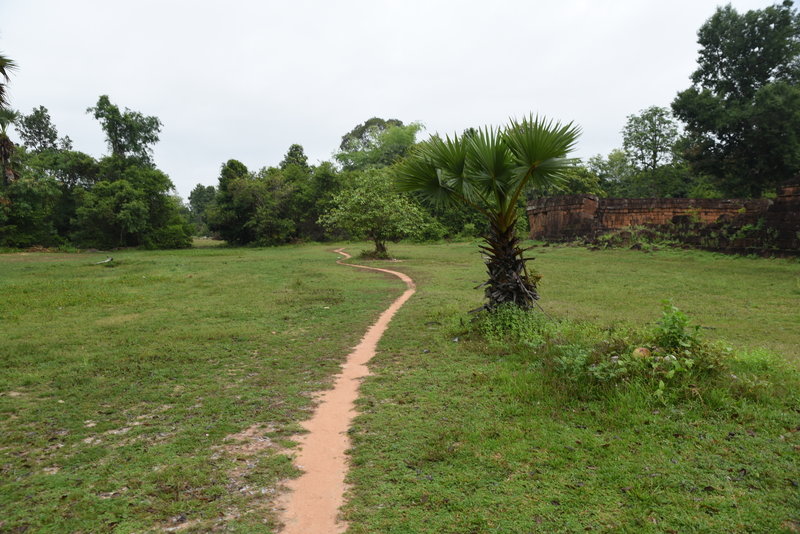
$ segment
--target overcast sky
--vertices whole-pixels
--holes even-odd
[[[668,107],[677,92],[688,87],[697,56],[696,31],[721,3],[714,0],[529,0],[440,1],[320,0],[269,1],[73,0],[1,0],[0,5],[0,52],[19,64],[8,87],[12,107],[26,113],[40,104],[47,107],[61,135],[70,135],[77,149],[99,157],[107,150],[99,124],[84,111],[106,93],[116,105],[159,117],[164,126],[154,155],[157,166],[169,174],[184,199],[196,184],[216,185],[220,164],[233,157],[254,169],[279,163],[291,143],[302,143],[312,163],[330,159],[344,133],[372,116],[424,123],[425,135],[499,123],[532,112],[563,121],[574,121],[584,129],[575,155],[586,158],[621,146],[620,132],[627,116],[651,105]],[[735,0],[731,4],[740,11],[764,8],[775,1]]]

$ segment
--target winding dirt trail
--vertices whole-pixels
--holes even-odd
[[[352,264],[343,264],[342,260],[351,258],[341,249],[333,251],[343,256],[337,263],[358,268],[388,273],[398,277],[407,285],[407,290],[382,313],[376,323],[372,325],[347,359],[335,381],[333,389],[323,392],[319,397],[319,404],[313,416],[302,425],[309,432],[299,438],[300,448],[294,462],[305,473],[286,484],[290,491],[280,500],[281,519],[285,526],[281,534],[331,534],[344,532],[348,525],[337,520],[338,512],[344,502],[345,480],[347,469],[346,451],[350,445],[347,432],[356,414],[355,405],[361,380],[370,374],[366,364],[374,356],[377,344],[393,316],[399,309],[415,292],[415,285],[412,279],[405,274],[385,269]]]

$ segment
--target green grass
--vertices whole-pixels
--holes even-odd
[[[467,333],[469,320],[463,312],[480,302],[480,295],[469,286],[483,277],[471,246],[395,247],[394,253],[409,260],[397,267],[418,279],[419,293],[397,315],[372,366],[376,374],[364,383],[353,439],[350,503],[345,510],[353,533],[491,533],[608,531],[637,532],[790,532],[800,526],[798,392],[796,330],[775,326],[797,324],[793,279],[800,271],[796,262],[739,259],[700,253],[660,253],[649,255],[628,251],[591,252],[572,248],[548,249],[536,263],[544,274],[543,303],[551,314],[641,323],[655,321],[661,312],[660,299],[671,296],[702,324],[715,320],[706,337],[732,336],[745,345],[792,348],[793,365],[780,362],[759,350],[741,355],[731,368],[753,377],[739,391],[734,387],[698,388],[698,396],[663,402],[644,384],[621,386],[581,400],[571,387],[548,378],[536,351],[486,343]],[[766,303],[760,315],[751,307]],[[745,321],[758,316],[758,326]],[[716,315],[724,304],[724,318]]]
[[[113,252],[114,263],[94,266],[105,254],[16,254],[0,256],[0,329],[3,341],[0,347],[0,481],[0,531],[59,532],[137,532],[186,522],[205,532],[226,515],[228,526],[238,532],[261,532],[274,519],[261,505],[279,481],[295,472],[281,447],[309,414],[312,392],[327,387],[331,376],[380,311],[403,290],[388,276],[364,276],[334,264],[335,256],[322,247],[287,247],[269,250],[212,248],[172,252]],[[254,455],[227,453],[222,448],[229,436],[258,423],[275,445]]]
[[[531,263],[544,275],[542,282],[542,304],[551,314],[608,324],[619,321],[636,324],[654,322],[660,314],[660,300],[669,299],[703,326],[708,337],[724,339],[742,348],[763,347],[782,354],[800,364],[800,264],[798,260],[750,258],[694,251],[668,250],[650,253],[616,249],[601,251],[591,251],[578,247],[536,247],[529,253],[538,259]]]
[[[702,391],[703,398],[662,402],[644,384],[577,399],[547,375],[532,350],[483,341],[469,330],[468,310],[480,305],[483,268],[474,243],[444,245],[397,245],[390,251],[404,261],[390,264],[416,278],[418,292],[395,317],[371,367],[376,374],[365,382],[354,438],[351,501],[346,510],[353,532],[570,532],[579,531],[680,532],[789,532],[798,527],[798,384],[794,369],[800,361],[800,265],[796,261],[737,258],[698,252],[642,252],[548,247],[534,248],[535,267],[543,273],[542,304],[550,315],[607,324],[623,322],[641,326],[656,321],[667,297],[704,327],[704,335],[751,349],[735,366],[751,377],[742,394],[721,387]],[[312,406],[312,393],[329,386],[332,373],[380,311],[404,289],[397,279],[337,266],[329,247],[311,246],[268,249],[201,248],[166,252],[115,252],[112,264],[92,265],[106,254],[9,254],[0,256],[0,466],[0,532],[141,532],[186,525],[185,531],[272,532],[276,522],[269,503],[280,480],[295,474],[285,448]],[[263,448],[248,454],[230,437],[255,426]],[[772,363],[767,350],[781,355]]]

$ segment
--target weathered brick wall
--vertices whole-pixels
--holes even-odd
[[[530,203],[527,209],[533,238],[560,239],[566,239],[591,234],[596,224],[595,218],[599,199],[593,195],[573,195],[569,196],[551,197],[539,199]]]
[[[567,239],[579,236],[589,236],[601,232],[633,226],[667,224],[678,216],[688,216],[700,222],[709,223],[716,222],[723,216],[732,218],[740,214],[743,208],[748,212],[763,212],[767,208],[769,201],[749,201],[734,199],[719,200],[713,199],[633,199],[599,198],[593,195],[574,195],[569,196],[542,198],[530,202],[527,209],[531,230],[531,237],[535,239]]]
[[[762,212],[768,205],[768,201],[757,203],[736,199],[671,199],[602,199],[599,203],[596,218],[598,230],[603,231],[627,227],[643,225],[658,225],[671,223],[675,217],[686,216],[697,222],[708,223],[716,222],[722,217],[735,217],[744,207],[747,212],[756,209]]]
[[[749,200],[741,199],[627,199],[599,198],[593,195],[578,195],[537,199],[529,203],[527,210],[533,239],[566,240],[578,237],[595,237],[606,232],[634,226],[656,226],[688,221],[710,225],[716,224],[751,225],[763,219],[763,226],[778,238],[776,248],[789,252],[800,249],[800,181],[781,187],[776,200],[762,199]]]
[[[776,233],[776,244],[781,250],[794,251],[800,252],[800,179],[798,181],[784,187],[775,201],[769,208],[765,216],[765,228],[774,229]]]

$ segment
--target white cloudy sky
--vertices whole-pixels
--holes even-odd
[[[563,121],[574,121],[584,128],[577,155],[585,158],[621,146],[620,130],[627,116],[651,105],[668,106],[678,91],[686,88],[697,57],[696,31],[722,2],[715,0],[451,0],[328,0],[259,1],[155,0],[1,0],[0,5],[0,51],[20,65],[8,87],[12,106],[26,113],[39,104],[48,108],[60,133],[72,137],[75,148],[100,157],[106,150],[99,124],[84,111],[106,93],[116,105],[159,117],[164,125],[155,153],[156,164],[168,173],[185,199],[196,183],[215,184],[219,168],[226,159],[237,158],[253,169],[278,163],[291,143],[302,143],[312,163],[330,158],[344,133],[372,116],[422,122],[427,133],[460,131],[469,126],[503,123],[508,117],[535,112]],[[773,1],[732,0],[739,11],[767,7]]]

